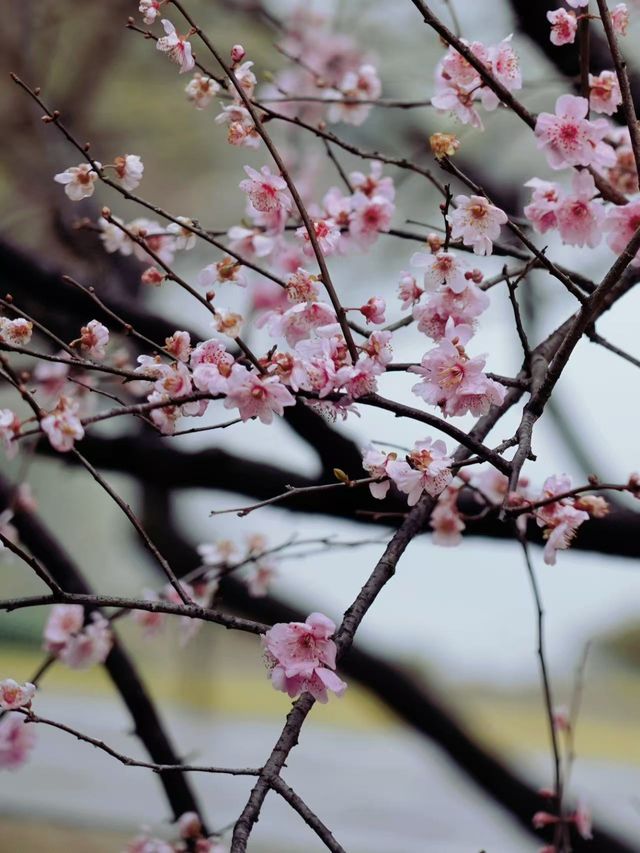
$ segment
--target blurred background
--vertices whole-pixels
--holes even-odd
[[[139,19],[136,2],[10,1],[3,25],[2,64],[33,84],[103,162],[122,152],[140,154],[145,164],[143,197],[218,231],[241,222],[243,164],[262,166],[268,155],[227,146],[224,129],[214,125],[215,106],[196,112],[183,95],[186,81],[141,35],[124,29],[129,14]],[[437,549],[425,535],[413,543],[358,634],[359,648],[401,669],[489,755],[495,755],[533,788],[553,781],[536,653],[535,610],[518,546],[492,537],[470,535],[458,549]],[[402,721],[378,695],[352,681],[344,699],[314,709],[285,775],[351,853],[532,853],[541,846],[506,807],[480,788],[437,724],[429,735]],[[602,546],[562,552],[555,567],[544,566],[538,548],[533,553],[546,610],[549,663],[557,705],[569,704],[579,663],[589,643],[569,800],[586,800],[600,823],[640,850],[640,576],[637,559],[619,554],[604,525]],[[74,227],[80,217],[96,218],[103,203],[127,221],[145,212],[100,186],[92,200],[72,206],[51,177],[79,159],[5,73],[0,108],[3,130],[0,200],[2,294],[10,292],[62,333],[67,321],[74,330],[95,315],[89,302],[74,316],[46,275],[68,272],[115,304],[143,304],[174,329],[189,328],[208,338],[208,319],[176,289],[139,292],[139,267],[103,252],[94,232]],[[234,515],[210,518],[210,510],[243,505],[255,494],[241,466],[222,485],[215,469],[194,488],[162,489],[162,476],[129,477],[126,445],[115,444],[100,460],[111,485],[140,511],[162,550],[179,561],[196,544],[263,534],[273,546],[291,537],[370,543],[353,548],[317,548],[304,558],[280,561],[272,597],[305,613],[318,609],[339,621],[383,549],[389,529],[343,517],[268,507],[241,520]],[[125,619],[117,628],[162,714],[180,755],[198,763],[259,766],[270,752],[290,703],[267,682],[258,641],[207,624],[186,648],[180,648],[173,624],[151,643]],[[58,731],[41,728],[30,764],[0,777],[0,851],[119,851],[144,823],[168,838],[170,815],[157,776],[118,763]],[[584,341],[559,384],[554,408],[540,422],[534,442],[539,461],[527,470],[537,485],[554,472],[621,482],[638,466],[635,367]],[[1,463],[11,477],[31,483],[42,516],[97,590],[134,596],[160,582],[122,513],[83,471],[37,453],[26,462]],[[461,138],[461,162],[509,210],[522,213],[524,180],[549,173],[530,136],[505,112],[487,116],[485,133],[470,131],[427,108],[409,111],[374,109],[363,127],[336,126],[337,134],[363,147],[428,163],[427,136],[436,130],[455,130]],[[375,58],[386,97],[427,98],[442,49],[410,2],[308,3]],[[37,711],[104,740],[130,755],[143,756],[126,710],[101,668],[78,674],[56,665],[43,681]],[[547,109],[574,83],[523,29],[522,3],[453,1],[465,36],[493,44],[512,32],[525,76],[523,99],[532,112]],[[186,455],[215,447],[241,462],[266,463],[313,478],[319,474],[318,450],[301,430],[281,421],[268,429],[253,423],[222,431],[160,440]],[[286,64],[275,48],[274,17],[286,24],[297,5],[294,1],[266,3],[267,17],[256,3],[187,0],[193,15],[223,49],[242,41],[261,82]],[[390,321],[402,316],[395,286],[417,244],[382,236],[369,252],[330,264],[344,303],[356,306],[373,293],[387,298]],[[1,616],[0,674],[26,681],[42,661],[41,634],[46,612],[34,609]],[[521,358],[505,290],[494,288],[473,351],[489,353],[488,370],[514,376]],[[273,794],[268,799],[250,847],[258,853],[291,853],[324,849],[295,814]],[[247,799],[249,780],[197,775],[191,779],[214,830],[233,824]],[[552,278],[532,275],[526,301],[529,329],[536,342],[569,314],[574,305]],[[335,428],[360,447],[372,439],[408,446],[425,435],[419,426],[364,407],[361,416]],[[305,161],[304,179],[316,200],[338,180],[322,144],[272,124],[274,137]],[[395,227],[410,219],[436,224],[438,199],[421,177],[391,170],[398,189]],[[632,292],[598,326],[602,335],[637,354],[639,294]],[[580,251],[551,243],[552,256],[597,281],[612,260],[606,248]],[[2,556],[2,598],[33,593],[41,589],[16,560]],[[178,257],[177,268],[188,279],[220,256],[208,245]],[[396,335],[393,354],[400,362],[420,358],[425,342],[411,331]],[[408,376],[394,374],[382,379],[381,393],[413,403]],[[519,411],[500,422],[494,444],[512,434]],[[362,161],[335,149],[346,170],[363,168]],[[133,428],[120,424],[98,432],[107,441]],[[486,276],[501,271],[499,258],[478,262]],[[168,517],[180,536],[163,542]],[[448,20],[448,4],[433,0],[433,10]],[[246,311],[249,294],[242,292],[231,306]],[[6,389],[0,387],[0,407],[14,404]],[[637,45],[640,29],[634,25],[625,46]],[[265,339],[257,332],[250,342],[259,351]],[[247,612],[238,596],[229,605]]]

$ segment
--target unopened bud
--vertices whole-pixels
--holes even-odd
[[[231,49],[230,56],[231,54],[231,59],[234,64],[241,62],[245,56],[246,52],[244,48],[241,44],[235,44]]]

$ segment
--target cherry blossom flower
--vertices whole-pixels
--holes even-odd
[[[148,25],[153,24],[160,12],[161,0],[140,0],[139,5],[139,11],[143,16],[143,22]]]
[[[604,228],[608,233],[607,244],[618,255],[622,252],[640,227],[640,199],[621,206],[612,206],[608,209]],[[640,266],[640,251],[631,262],[633,266]]]
[[[200,71],[196,71],[194,75],[185,88],[187,100],[195,106],[199,110],[205,109],[211,102],[220,89],[219,83],[214,79],[201,73]]]
[[[167,615],[166,613],[141,610],[132,610],[130,614],[132,621],[142,628],[143,633],[145,637],[149,638],[157,635],[163,627],[166,621]],[[145,601],[158,602],[161,600],[157,593],[151,590],[143,590],[143,597]]]
[[[4,715],[0,721],[0,769],[15,770],[22,766],[27,760],[35,744],[37,738],[35,727],[27,723],[23,714],[12,712]]]
[[[232,369],[227,388],[227,396],[224,404],[226,408],[237,408],[243,421],[257,416],[263,423],[268,424],[272,422],[274,413],[279,416],[283,415],[284,407],[295,405],[295,399],[277,376],[270,376],[266,377],[248,370],[242,366],[236,364]]]
[[[61,452],[68,452],[73,448],[75,441],[81,440],[84,436],[84,430],[81,422],[77,416],[79,405],[69,398],[62,396],[58,401],[55,409],[41,420],[40,425],[42,430],[47,436],[53,448]]]
[[[573,191],[562,199],[558,205],[556,212],[558,229],[563,241],[568,244],[580,247],[586,245],[592,248],[596,246],[601,242],[605,217],[605,209],[601,200],[594,198],[598,193],[593,177],[589,172],[583,170],[574,172],[573,181]]]
[[[447,287],[431,295],[426,303],[418,305],[413,309],[413,316],[417,323],[417,329],[437,341],[444,337],[447,325],[450,319],[453,326],[469,326],[473,332],[478,316],[486,310],[490,302],[488,294],[481,290],[469,281],[466,288],[459,294]]]
[[[218,124],[228,124],[227,139],[228,143],[237,147],[244,147],[256,149],[260,146],[261,140],[249,111],[244,107],[238,104],[231,104],[222,106],[222,112],[217,115],[214,121]]]
[[[29,706],[36,692],[36,686],[29,682],[21,684],[10,678],[0,681],[0,709],[3,711],[10,711]]]
[[[379,297],[371,297],[366,303],[359,308],[360,313],[365,317],[368,324],[375,324],[377,325],[385,322],[385,315],[386,305],[385,300]]]
[[[95,183],[99,176],[90,163],[82,163],[77,166],[68,168],[63,172],[59,173],[54,176],[54,180],[63,185],[66,194],[72,201],[78,201],[93,195]],[[96,162],[96,167],[101,168],[101,164]]]
[[[492,405],[501,405],[505,392],[504,388],[483,374],[485,357],[469,358],[464,348],[473,333],[469,326],[456,326],[449,318],[444,336],[436,348],[423,355],[420,367],[411,368],[412,372],[423,375],[423,380],[412,388],[413,393],[423,398],[426,402],[440,406],[446,416],[458,416],[470,412],[476,416],[487,414]]]
[[[191,45],[186,36],[179,36],[172,22],[166,19],[162,19],[161,23],[166,34],[164,37],[159,38],[156,44],[157,49],[167,54],[174,63],[180,66],[180,73],[184,73],[190,71],[194,68],[195,62],[192,53]]]
[[[448,486],[441,494],[436,505],[431,514],[430,525],[433,531],[432,541],[437,545],[444,547],[456,547],[462,540],[461,534],[465,527],[457,507],[458,489]]]
[[[397,460],[397,453],[393,452],[385,453],[373,447],[369,447],[364,450],[362,463],[364,470],[368,472],[371,477],[377,478],[377,482],[370,483],[369,488],[371,495],[375,498],[380,500],[385,498],[389,490],[391,484],[387,470],[387,463]]]
[[[349,222],[349,233],[361,248],[365,248],[372,244],[378,237],[381,232],[388,232],[391,226],[391,222],[395,209],[395,205],[382,195],[369,197],[363,193],[356,192],[351,199],[351,205],[352,211]]]
[[[242,62],[246,54],[245,48],[240,44],[236,44],[231,47],[230,55],[232,62],[235,64]]]
[[[589,73],[589,78],[590,94],[589,101],[591,109],[597,112],[612,115],[615,113],[622,102],[622,97],[619,84],[616,73],[612,71],[603,71],[597,76]]]
[[[263,213],[271,213],[278,210],[289,211],[292,204],[286,181],[282,177],[272,174],[268,166],[263,166],[259,172],[249,166],[245,166],[244,169],[249,178],[242,180],[239,186],[242,191],[246,193],[253,210]]]
[[[247,281],[243,266],[234,258],[230,256],[226,256],[215,264],[211,264],[201,270],[197,277],[197,284],[201,287],[210,288],[215,284],[232,282],[242,287],[246,287]]]
[[[190,334],[185,331],[177,331],[165,339],[165,349],[179,360],[183,362],[189,361],[191,350],[191,343]]]
[[[166,229],[170,234],[174,235],[174,246],[175,250],[183,250],[188,251],[195,247],[197,240],[197,236],[192,229],[195,224],[190,218],[182,216],[177,216],[177,222],[172,222],[167,225]]]
[[[369,115],[372,105],[367,103],[361,104],[357,101],[371,101],[380,97],[382,90],[382,86],[375,67],[369,64],[365,64],[355,71],[348,71],[344,76],[336,88],[327,90],[326,95],[327,99],[343,99],[341,103],[336,102],[330,103],[327,113],[328,121],[332,123],[343,122],[354,125],[361,125]]]
[[[237,338],[241,331],[244,320],[243,316],[239,314],[223,308],[217,308],[214,326],[218,332],[232,338]]]
[[[120,156],[115,158],[114,162],[116,174],[121,185],[125,190],[130,191],[134,190],[141,182],[144,170],[144,166],[141,159],[138,155],[128,155]]]
[[[5,317],[0,317],[0,341],[2,341],[17,346],[26,346],[31,340],[33,328],[33,323],[25,318],[20,317],[13,319],[9,319]]]
[[[253,569],[246,579],[246,584],[249,594],[253,597],[263,597],[267,595],[270,586],[277,573],[275,561],[270,561],[266,559],[262,559],[256,563]]]
[[[286,286],[286,293],[288,301],[295,304],[313,302],[317,301],[319,296],[319,290],[317,282],[317,276],[311,274],[301,266],[287,279]]]
[[[86,357],[98,361],[104,359],[106,352],[106,347],[109,341],[109,330],[101,323],[94,319],[81,328],[81,335],[79,339],[79,343]]]
[[[572,817],[579,835],[586,840],[590,840],[593,838],[592,829],[592,818],[590,809],[583,803],[579,803],[577,808]]]
[[[531,202],[524,209],[524,213],[531,222],[538,233],[543,234],[550,230],[557,228],[557,211],[562,191],[558,184],[533,178],[526,182],[525,186],[533,189]]]
[[[611,147],[602,141],[608,130],[608,122],[604,119],[590,121],[586,118],[589,108],[587,99],[570,95],[562,95],[557,100],[555,114],[543,112],[538,115],[535,128],[538,147],[545,151],[549,165],[556,170],[571,166],[590,166],[607,167],[613,165],[615,156]]]
[[[402,271],[398,287],[398,297],[401,301],[401,307],[405,310],[412,307],[419,302],[424,290],[418,286],[415,277],[408,272]]]
[[[277,623],[262,637],[266,662],[271,671],[271,680],[275,689],[288,693],[292,699],[307,691],[319,702],[326,703],[328,699],[327,690],[341,696],[348,686],[335,674],[337,648],[332,638],[336,628],[335,624],[321,613],[312,613],[305,622]]]
[[[370,360],[376,363],[382,372],[391,361],[393,356],[393,351],[391,345],[392,333],[388,331],[374,331],[369,336],[368,340],[362,346],[362,351],[368,355]]]
[[[8,459],[14,458],[18,451],[18,442],[14,440],[20,434],[20,421],[15,413],[9,409],[0,409],[0,442],[5,452]]]
[[[109,623],[100,613],[94,612],[90,616],[91,621],[78,633],[71,636],[57,654],[58,658],[72,669],[86,669],[98,663],[104,663],[111,649],[113,642],[113,637]]]
[[[623,37],[627,35],[629,24],[629,13],[627,5],[624,3],[619,3],[611,11],[611,21],[616,35]]]
[[[424,269],[424,287],[426,291],[435,291],[441,286],[446,286],[455,293],[461,293],[468,285],[466,274],[469,268],[465,261],[455,254],[450,252],[439,251],[434,254],[419,252],[414,253],[411,258],[411,266]]]
[[[589,518],[588,513],[582,510],[576,509],[572,498],[564,498],[560,500],[550,503],[536,509],[534,513],[538,525],[544,529],[544,535],[547,541],[544,550],[544,562],[549,565],[556,565],[556,550],[563,550],[568,548],[580,525]],[[571,479],[566,475],[548,477],[543,486],[541,499],[545,500],[565,492],[571,489]]]
[[[567,11],[562,8],[547,11],[547,19],[551,24],[551,29],[550,40],[554,45],[559,46],[574,43],[577,31],[577,19],[575,14]]]
[[[398,488],[408,495],[407,501],[409,506],[414,506],[424,492],[433,497],[438,496],[452,480],[452,474],[450,468],[452,461],[447,454],[446,446],[443,441],[429,438],[416,443],[414,450],[406,456],[405,460],[389,461],[386,466],[386,471]]]
[[[43,633],[44,650],[51,653],[56,654],[64,647],[71,637],[81,631],[84,623],[84,609],[81,605],[63,604],[53,606]]]
[[[512,35],[510,35],[496,46],[490,48],[488,54],[488,61],[489,69],[497,80],[510,92],[516,91],[522,88],[522,76],[518,57],[511,44]],[[497,108],[500,102],[498,95],[487,86],[483,86],[480,91],[483,107],[488,110],[493,110]]]
[[[229,249],[244,256],[260,258],[270,255],[273,250],[275,245],[275,241],[273,237],[266,235],[260,230],[252,228],[246,228],[242,226],[232,226],[227,233],[229,240]]]
[[[476,254],[483,255],[491,255],[493,248],[493,241],[499,239],[501,226],[507,222],[508,218],[504,211],[493,205],[485,198],[481,196],[469,196],[460,195],[455,198],[456,207],[450,215],[452,230],[451,234],[453,239],[462,239],[465,245],[471,246]]]
[[[159,286],[166,280],[166,274],[153,265],[144,270],[140,279],[142,284],[155,286]]]
[[[319,245],[322,252],[326,255],[330,255],[334,253],[340,244],[341,234],[339,229],[331,219],[318,219],[312,221],[312,226]],[[303,251],[306,256],[310,257],[314,257],[314,250],[306,226],[302,226],[296,230],[296,236],[303,241]]]

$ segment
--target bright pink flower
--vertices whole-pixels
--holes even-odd
[[[148,285],[157,286],[161,285],[166,278],[166,274],[153,265],[144,270],[140,277],[141,283]]]
[[[162,19],[161,23],[166,34],[164,37],[159,38],[156,44],[157,49],[167,54],[174,63],[180,66],[180,74],[193,70],[195,63],[192,53],[191,45],[186,36],[179,36],[176,31],[175,26],[168,19]]]
[[[531,222],[538,233],[543,234],[549,230],[557,228],[557,210],[562,190],[558,184],[541,180],[537,178],[532,178],[524,184],[533,189],[531,202],[524,209],[524,213]]]
[[[591,109],[596,112],[611,115],[615,113],[622,102],[622,97],[619,84],[616,73],[612,71],[603,71],[597,76],[590,74],[589,78],[590,94],[589,101]]]
[[[335,673],[337,648],[332,638],[336,628],[335,624],[321,613],[312,613],[305,622],[279,623],[273,626],[262,638],[267,664],[271,669],[271,678],[273,686],[277,689],[288,693],[292,698],[308,691],[319,701],[323,703],[327,701],[327,689],[339,696],[345,691],[347,686]]]
[[[83,426],[77,416],[78,410],[78,404],[67,397],[62,396],[58,401],[56,408],[48,415],[43,418],[40,423],[41,428],[48,438],[53,448],[61,452],[67,452],[71,450],[75,442],[81,440],[84,436]]]
[[[362,464],[364,469],[371,477],[375,477],[379,481],[369,484],[369,489],[373,497],[380,500],[385,498],[391,485],[387,471],[387,463],[397,460],[397,453],[393,452],[389,453],[385,453],[373,447],[369,447],[364,450]]]
[[[14,458],[18,451],[19,443],[14,440],[19,434],[20,430],[20,421],[12,410],[8,409],[0,409],[0,444],[3,447],[8,459]]]
[[[563,8],[547,11],[547,19],[551,24],[551,30],[550,39],[553,44],[557,46],[572,44],[575,40],[577,29],[577,19],[575,14],[568,12]]]
[[[12,712],[3,716],[0,720],[0,769],[15,770],[22,766],[27,760],[35,744],[37,737],[34,724],[28,724],[22,714]]]
[[[428,438],[423,441],[417,442],[413,451],[406,456],[404,461],[391,461],[387,463],[386,470],[388,474],[399,489],[408,495],[407,501],[410,506],[415,506],[424,491],[434,498],[440,494],[452,480],[452,474],[450,468],[452,461],[447,454],[446,446],[443,441]]]
[[[453,487],[447,487],[440,496],[436,505],[431,514],[430,525],[433,530],[432,541],[437,545],[445,547],[456,547],[462,540],[461,532],[466,528],[457,507],[458,489]]]
[[[452,239],[462,238],[464,244],[471,246],[476,254],[483,255],[491,255],[493,247],[493,241],[499,239],[501,226],[508,221],[507,215],[500,209],[493,205],[485,198],[481,196],[469,196],[460,195],[455,198],[456,207],[451,214],[450,219],[452,227]]]
[[[580,247],[586,245],[592,248],[598,245],[602,239],[605,211],[602,201],[594,197],[598,194],[594,180],[590,173],[584,170],[574,172],[573,183],[573,192],[565,196],[560,202],[556,211],[559,232],[564,243]]]
[[[5,317],[0,317],[0,340],[13,345],[20,346],[25,346],[31,341],[33,326],[32,322],[20,317],[16,318],[12,320]]]
[[[588,101],[584,98],[568,95],[562,95],[556,100],[556,114],[542,112],[538,116],[535,128],[538,148],[545,150],[548,162],[552,169],[560,169],[570,166],[590,166],[609,167],[615,162],[615,156],[611,147],[602,141],[608,130],[608,124],[606,120],[589,121],[586,117],[589,109]]]
[[[359,308],[360,313],[366,318],[367,323],[378,325],[385,322],[385,315],[386,305],[385,300],[379,297],[371,297],[366,303]]]
[[[106,354],[106,350],[109,340],[109,329],[97,320],[91,320],[87,325],[82,327],[79,342],[85,356],[96,361],[102,360]]]
[[[611,12],[611,18],[614,30],[617,35],[622,37],[626,36],[629,25],[629,12],[626,3],[618,3]]]
[[[414,276],[403,270],[399,283],[398,290],[398,297],[401,301],[401,307],[406,310],[418,303],[425,290],[419,287]]]
[[[249,371],[241,365],[237,364],[233,366],[228,382],[227,395],[224,404],[226,408],[238,408],[243,422],[257,416],[263,423],[270,424],[273,420],[274,413],[279,416],[283,415],[284,407],[295,405],[295,399],[277,376],[264,377],[259,374]]]
[[[607,211],[607,215],[603,230],[610,232],[607,239],[609,247],[618,255],[622,252],[640,227],[640,199],[621,206],[611,206]],[[632,266],[640,266],[640,251],[632,262]]]
[[[29,706],[36,691],[36,686],[29,682],[21,684],[10,678],[0,681],[0,709],[3,711],[10,711]]]
[[[240,182],[239,188],[247,194],[253,209],[258,212],[269,213],[280,210],[289,211],[292,204],[286,181],[282,177],[272,174],[268,166],[263,166],[259,172],[248,165],[243,168],[249,177]]]
[[[445,286],[455,293],[462,293],[469,283],[466,274],[469,268],[466,262],[454,253],[441,251],[434,254],[419,252],[414,253],[411,258],[411,266],[424,269],[424,287],[426,291],[436,291],[440,286]]]

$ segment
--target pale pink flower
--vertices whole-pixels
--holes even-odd
[[[58,658],[71,668],[76,669],[86,669],[98,663],[104,663],[111,649],[113,642],[113,637],[109,623],[100,613],[92,612],[91,621],[78,633],[71,636],[57,654]]]
[[[447,454],[446,446],[443,441],[429,438],[422,441],[417,442],[414,450],[405,457],[405,461],[391,461],[387,463],[386,470],[388,474],[399,489],[408,495],[407,501],[410,506],[414,506],[424,492],[434,497],[440,494],[452,480],[452,474],[450,468],[452,461]]]
[[[489,296],[469,281],[466,288],[459,294],[448,288],[443,289],[431,295],[426,303],[416,306],[413,311],[413,316],[417,323],[418,330],[426,334],[434,340],[438,341],[445,336],[445,332],[449,321],[455,326],[469,326],[473,331],[477,318],[490,304]]]
[[[67,397],[61,396],[55,409],[41,420],[40,425],[42,430],[47,436],[53,448],[61,452],[68,452],[73,448],[75,441],[81,440],[84,436],[84,430],[81,422],[77,416],[78,410],[78,404]]]
[[[457,507],[458,489],[450,486],[441,493],[436,505],[431,514],[430,525],[433,531],[432,541],[437,545],[444,547],[456,547],[462,540],[461,532],[466,528]]]
[[[139,0],[139,11],[142,16],[143,14],[143,22],[148,25],[153,24],[160,12],[160,0]]]
[[[397,453],[393,452],[385,453],[373,447],[369,447],[364,450],[362,464],[365,471],[372,477],[378,478],[377,481],[369,484],[369,488],[371,495],[375,498],[380,500],[385,498],[391,485],[387,471],[387,463],[397,460]]]
[[[316,302],[319,296],[319,290],[317,282],[317,276],[311,274],[301,267],[299,267],[296,272],[289,276],[286,282],[286,293],[288,301],[295,304],[301,303]]]
[[[257,82],[256,77],[252,70],[254,63],[251,61],[246,61],[234,69],[234,74],[238,82],[247,96],[251,98],[253,96]]]
[[[489,69],[497,80],[510,92],[522,89],[522,76],[518,57],[511,44],[512,35],[510,35],[496,46],[490,48],[488,54],[488,61]],[[483,107],[488,110],[493,110],[497,108],[500,102],[499,98],[488,86],[483,86],[480,91]]]
[[[156,254],[160,260],[166,264],[171,264],[174,258],[176,241],[172,235],[167,233],[165,228],[157,222],[140,217],[128,223],[127,228],[130,233],[143,241],[144,245],[128,239],[131,251],[124,254],[133,253],[136,258],[145,263],[156,263],[155,259],[146,251],[145,246]]]
[[[276,311],[268,312],[259,319],[257,323],[258,327],[266,326],[272,337],[284,337],[290,346],[294,346],[299,341],[308,338],[312,330],[336,322],[335,313],[331,305],[323,302],[297,303],[284,312]]]
[[[77,166],[68,168],[63,172],[59,173],[54,176],[54,180],[59,183],[64,185],[66,195],[73,201],[78,201],[93,195],[94,191],[94,185],[99,176],[90,163],[82,163]],[[100,164],[96,162],[97,168],[101,168]]]
[[[613,27],[616,34],[622,37],[626,36],[629,25],[629,11],[627,5],[624,3],[619,3],[611,11],[611,18]]]
[[[182,216],[177,216],[177,222],[170,222],[166,227],[166,231],[174,235],[174,250],[190,250],[195,247],[197,240],[197,236],[192,229],[195,224],[190,218]]]
[[[360,313],[364,316],[368,324],[378,325],[385,322],[385,315],[386,305],[385,300],[379,297],[371,297],[368,301],[359,308]]]
[[[590,840],[593,838],[592,829],[592,817],[590,809],[583,803],[579,803],[577,808],[573,815],[573,819],[578,833],[583,839]]]
[[[251,116],[246,108],[238,104],[222,105],[222,112],[217,115],[214,121],[218,124],[224,124],[228,125],[227,139],[228,143],[237,147],[244,147],[254,149],[259,147],[261,140]]]
[[[608,234],[607,242],[610,248],[618,255],[622,252],[640,227],[640,200],[636,200],[625,205],[608,207],[604,229]],[[638,252],[632,262],[632,266],[640,266],[640,252]]]
[[[43,647],[45,651],[56,654],[61,650],[74,635],[81,631],[84,623],[84,609],[82,605],[64,604],[59,604],[53,606],[43,633]]]
[[[116,157],[114,161],[115,169],[118,179],[121,185],[125,190],[130,191],[134,190],[141,182],[144,170],[144,165],[139,155],[126,155]]]
[[[321,704],[328,700],[327,689],[339,696],[343,694],[347,686],[335,673],[337,648],[332,638],[336,628],[335,624],[321,613],[312,613],[305,622],[279,623],[273,626],[262,638],[267,664],[270,668],[272,684],[276,689],[287,693],[293,698],[304,692],[310,692]]]
[[[401,301],[401,308],[405,310],[412,307],[419,302],[424,290],[418,286],[416,278],[408,272],[403,271],[399,282],[398,291],[398,297]]]
[[[109,339],[109,331],[106,326],[94,319],[90,321],[87,325],[82,327],[79,342],[84,354],[87,358],[93,359],[97,361],[104,359]]]
[[[265,257],[271,254],[275,245],[275,241],[273,237],[265,235],[261,230],[239,226],[232,226],[227,233],[229,240],[229,249],[244,256],[251,257]]]
[[[256,563],[254,567],[246,579],[246,585],[250,595],[253,597],[263,597],[267,595],[270,585],[277,574],[275,562],[263,559]]]
[[[597,76],[590,74],[589,78],[590,94],[589,101],[591,109],[596,112],[611,115],[615,113],[622,102],[622,97],[618,80],[615,72],[604,70]]]
[[[20,421],[14,412],[9,409],[0,409],[0,442],[6,454],[8,459],[14,458],[18,451],[18,442],[14,440],[20,434]]]
[[[245,48],[240,44],[236,44],[231,47],[230,55],[232,62],[235,64],[242,62],[246,54]]]
[[[126,853],[175,853],[175,847],[167,842],[157,838],[152,838],[145,834],[137,837],[127,846]]]
[[[433,292],[442,286],[446,286],[455,293],[461,293],[469,284],[466,274],[469,268],[463,259],[451,252],[438,251],[434,254],[419,252],[414,253],[411,258],[411,266],[424,269],[424,290]]]
[[[226,256],[216,263],[207,266],[201,270],[197,277],[197,284],[201,287],[209,289],[215,284],[232,282],[242,287],[246,287],[247,281],[243,266],[234,258],[230,256]]]
[[[184,73],[190,71],[194,68],[195,62],[192,53],[191,45],[186,36],[181,36],[177,34],[175,27],[171,21],[162,18],[161,23],[166,34],[164,37],[159,38],[156,44],[157,49],[167,54],[174,63],[180,66],[180,73]]]
[[[592,166],[607,167],[615,163],[615,155],[611,147],[602,141],[608,130],[608,122],[604,119],[590,121],[586,118],[589,108],[587,99],[570,95],[562,95],[557,100],[555,114],[542,112],[538,115],[535,128],[538,147],[546,152],[548,162],[552,169],[560,169],[570,166]]]
[[[564,498],[538,508],[534,512],[538,525],[544,528],[544,535],[547,540],[544,550],[544,562],[549,565],[555,565],[557,550],[563,550],[569,547],[580,525],[589,518],[589,514],[582,510],[576,509],[573,498]],[[571,479],[566,475],[548,477],[545,481],[540,499],[545,500],[565,492],[571,489]]]
[[[382,86],[375,67],[366,63],[356,70],[347,72],[336,88],[327,90],[326,97],[330,99],[343,99],[343,103],[330,103],[327,113],[328,122],[336,123],[341,121],[354,125],[360,125],[365,121],[372,107],[372,104],[361,104],[357,101],[371,101],[380,97],[382,90]]]
[[[368,339],[362,346],[363,352],[367,354],[372,361],[376,363],[382,372],[391,361],[393,356],[393,351],[391,345],[392,333],[388,331],[375,331],[370,334]]]
[[[33,327],[33,323],[21,317],[13,319],[9,319],[5,317],[0,317],[0,340],[16,346],[25,346],[31,341]]]
[[[164,625],[167,617],[166,613],[141,610],[132,610],[130,615],[133,622],[142,628],[143,633],[145,637],[152,637],[157,635]],[[149,590],[143,590],[143,596],[144,600],[152,602],[159,602],[161,599],[155,591]]]
[[[3,716],[0,720],[0,769],[15,770],[22,766],[27,760],[35,744],[37,737],[34,724],[27,724],[24,715],[12,712]]]
[[[222,308],[217,308],[214,324],[214,328],[220,333],[232,338],[237,338],[240,334],[244,320],[243,316],[235,312]]]
[[[142,272],[140,279],[142,284],[156,286],[160,286],[166,278],[166,274],[154,266],[151,266]]]
[[[377,196],[381,196],[391,202],[393,202],[395,197],[395,190],[393,178],[382,174],[384,166],[381,161],[375,160],[370,162],[370,171],[368,175],[358,171],[351,172],[349,175],[349,181],[353,190],[363,194],[370,198]]]
[[[177,331],[165,339],[165,349],[180,361],[185,362],[189,361],[191,350],[191,343],[190,334],[185,331]]]
[[[239,183],[240,189],[247,194],[250,204],[255,211],[262,213],[271,213],[279,210],[290,211],[292,203],[286,181],[282,177],[272,174],[268,166],[263,166],[259,172],[249,166],[245,166],[244,169],[248,177]]]
[[[493,241],[499,238],[502,225],[508,221],[507,215],[500,209],[481,196],[469,196],[460,195],[455,198],[456,207],[450,215],[453,239],[462,239],[464,244],[472,247],[475,253],[481,255],[491,255],[493,248]]]
[[[543,234],[552,229],[556,228],[558,223],[557,216],[557,211],[562,191],[558,184],[541,180],[537,178],[533,178],[525,183],[525,187],[531,187],[533,191],[531,201],[524,209],[524,213],[531,222],[538,233]]]
[[[270,424],[273,420],[274,413],[279,416],[283,415],[284,407],[295,405],[295,399],[277,376],[270,376],[266,377],[248,370],[242,366],[235,364],[228,381],[227,394],[224,404],[226,408],[237,408],[243,421],[256,417],[266,424]]]
[[[394,203],[381,195],[370,197],[357,191],[351,199],[352,212],[349,223],[349,233],[361,248],[366,248],[376,240],[380,232],[388,232],[395,209]]]
[[[29,682],[21,684],[10,678],[0,681],[0,709],[3,711],[10,711],[29,706],[36,692],[36,686]]]
[[[341,231],[331,219],[317,219],[312,221],[312,227],[318,243],[323,254],[328,255],[333,254],[338,247],[341,237]],[[309,257],[314,257],[314,250],[306,226],[302,226],[296,230],[296,236],[303,241],[302,245],[304,254]]]
[[[605,216],[605,209],[601,200],[595,197],[598,193],[593,177],[588,171],[583,170],[574,172],[573,181],[573,191],[561,200],[556,210],[558,229],[563,241],[568,244],[580,247],[586,245],[592,248],[598,245],[602,239]]]
[[[205,109],[211,102],[220,89],[220,86],[216,80],[211,77],[204,75],[200,71],[196,71],[194,75],[185,88],[187,100],[200,110]]]
[[[539,811],[532,816],[532,824],[535,829],[540,829],[557,824],[559,821],[559,817],[550,813],[542,811]]]
[[[547,11],[547,19],[551,24],[550,40],[554,45],[559,46],[574,43],[577,31],[577,19],[575,14],[568,12],[562,8]]]

